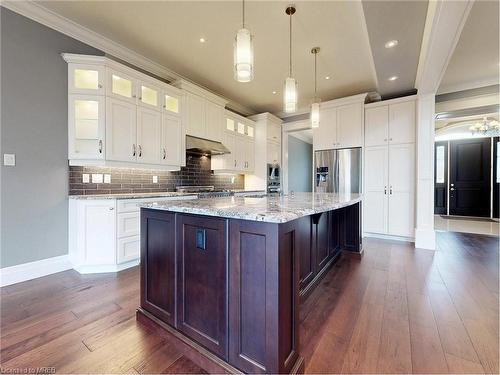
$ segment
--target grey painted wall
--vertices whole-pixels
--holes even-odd
[[[67,148],[67,64],[59,54],[63,52],[103,55],[100,51],[1,7],[1,29],[1,153],[16,153],[16,167],[1,167],[1,268],[60,255],[67,254],[68,227],[67,218],[68,175]]]
[[[300,192],[308,192],[312,191],[312,145],[289,135],[288,142],[288,166],[289,170],[288,175],[288,181],[289,191]]]

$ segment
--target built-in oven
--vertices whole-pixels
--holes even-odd
[[[275,193],[279,194],[281,192],[280,175],[280,166],[276,164],[268,164],[267,167],[267,192],[271,194]]]

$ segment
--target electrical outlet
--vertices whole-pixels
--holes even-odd
[[[153,183],[158,183],[158,176],[153,176],[152,179]]]
[[[82,174],[82,182],[85,183],[89,183],[90,181],[90,175],[88,174]]]
[[[103,174],[92,174],[92,183],[103,183]]]
[[[104,174],[104,183],[108,183],[107,184],[111,183],[111,174]]]
[[[4,154],[3,158],[4,160],[4,166],[15,166],[15,154]]]

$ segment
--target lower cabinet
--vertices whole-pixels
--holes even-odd
[[[222,358],[227,359],[227,284],[226,269],[227,251],[226,234],[227,220],[200,216],[184,215],[177,215],[177,252],[178,256],[177,301],[177,329],[218,355]]]
[[[161,212],[156,212],[148,211],[147,215],[141,214],[141,229],[144,233],[141,237],[141,306],[151,313],[170,325],[175,326],[175,242],[175,214],[168,214]]]

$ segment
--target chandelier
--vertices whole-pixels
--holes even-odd
[[[473,135],[496,136],[500,135],[500,126],[499,122],[495,119],[489,119],[485,116],[482,121],[476,123],[469,127],[469,129]]]

